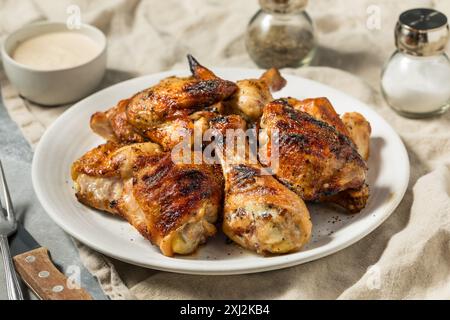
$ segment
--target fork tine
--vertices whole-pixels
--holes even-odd
[[[1,160],[0,161],[0,188],[2,188],[5,203],[5,207],[7,214],[7,219],[10,221],[15,221],[14,211],[13,208],[12,203],[9,192],[5,176]]]

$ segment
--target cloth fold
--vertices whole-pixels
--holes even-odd
[[[450,271],[450,170],[447,166],[440,166],[432,172],[420,178],[413,189],[414,199],[408,223],[403,230],[392,237],[382,255],[375,265],[371,266],[363,277],[355,284],[343,293],[340,298],[345,299],[356,297],[363,299],[420,299],[425,297],[431,299],[450,298]],[[383,283],[392,284],[387,286]],[[371,288],[375,290],[366,290]]]
[[[443,0],[362,0],[357,2],[348,0],[315,0],[310,3],[308,10],[315,21],[319,42],[319,49],[315,64],[322,66],[283,70],[324,83],[356,97],[370,105],[394,127],[406,144],[411,163],[411,176],[408,190],[402,202],[390,218],[372,233],[354,245],[328,257],[288,269],[257,274],[232,276],[195,276],[175,274],[140,268],[106,257],[75,241],[82,260],[90,272],[96,276],[106,294],[113,299],[331,299],[450,298],[450,186],[450,173],[448,167],[450,160],[450,112],[439,118],[424,120],[409,120],[396,115],[384,102],[378,90],[380,72],[384,63],[393,51],[393,30],[397,17],[403,10],[414,7],[435,7],[450,15],[450,2]],[[172,69],[186,68],[185,54],[190,52],[207,66],[255,67],[245,52],[244,31],[247,23],[258,8],[257,1],[179,0],[74,0],[36,0],[32,1],[0,0],[0,39],[24,24],[43,19],[64,20],[68,18],[67,7],[74,4],[80,7],[82,21],[93,24],[102,29],[108,37],[108,71],[102,87],[140,75]],[[0,69],[0,81],[4,103],[12,119],[16,122],[31,145],[35,146],[45,130],[68,106],[49,108],[35,105],[21,98]]]

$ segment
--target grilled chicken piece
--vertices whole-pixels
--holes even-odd
[[[286,80],[281,75],[277,69],[273,68],[264,73],[259,79],[250,79],[237,81],[238,90],[236,92],[230,99],[225,102],[225,104],[231,113],[240,115],[248,121],[251,122],[255,122],[259,120],[262,114],[262,110],[266,104],[273,100],[272,93],[281,90],[286,84]]]
[[[189,55],[188,59],[193,76],[185,78],[175,77],[171,77],[164,79],[158,84],[135,95],[128,104],[126,112],[129,123],[143,132],[169,119],[184,115],[188,115],[203,108],[208,107],[229,97],[237,90],[236,84],[219,78],[209,70],[199,64],[193,57]]]
[[[168,150],[177,140],[168,137],[166,128],[173,125],[175,129],[174,135],[179,132],[180,126],[189,128],[193,124],[189,122],[189,116],[193,113],[217,106],[221,101],[230,97],[237,89],[236,84],[219,78],[213,73],[199,64],[191,55],[188,58],[193,76],[184,78],[178,77],[169,77],[161,81],[156,85],[138,93],[129,99],[123,100],[116,106],[105,112],[98,112],[91,117],[91,129],[108,140],[123,143],[136,143],[150,140],[157,143],[161,143]],[[159,132],[165,132],[162,138]]]
[[[358,151],[365,161],[369,160],[370,153],[370,143],[371,127],[369,122],[359,113],[355,112],[346,113],[342,116],[342,120],[346,127],[349,133],[349,136],[353,141],[357,147]]]
[[[300,198],[270,175],[265,176],[259,163],[252,163],[249,158],[247,149],[247,156],[242,157],[238,150],[234,153],[220,152],[227,147],[220,143],[220,139],[216,139],[218,146],[216,153],[220,159],[225,179],[225,191],[223,229],[224,233],[234,241],[245,248],[255,251],[260,254],[274,253],[281,254],[299,250],[310,238],[312,226],[308,210]],[[211,123],[211,128],[224,137],[227,130],[231,129],[235,130],[240,129],[245,130],[246,123],[240,116],[233,115],[214,119]]]
[[[169,153],[164,153],[158,145],[151,143],[134,144],[123,147],[113,142],[109,142],[90,151],[72,165],[72,175],[78,200],[87,205],[122,217],[135,227],[143,236],[159,247],[163,254],[167,256],[192,253],[202,243],[216,232],[215,225],[222,198],[223,180],[219,170],[210,165],[174,164]]]
[[[261,122],[260,141],[270,146],[262,145],[263,152],[271,149],[272,137],[277,129],[279,136],[279,162],[276,177],[306,201],[316,201],[331,196],[348,189],[358,189],[366,183],[367,167],[364,161],[358,153],[355,146],[349,138],[339,132],[332,126],[316,119],[307,113],[292,108],[299,102],[293,98],[275,100],[265,106]],[[266,158],[271,157],[267,153]]]

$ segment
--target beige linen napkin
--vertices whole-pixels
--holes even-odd
[[[400,12],[408,8],[420,6],[435,6],[450,16],[450,2],[443,0],[362,0],[357,2],[348,0],[311,0],[309,11],[316,22],[320,43],[319,53],[316,63],[325,66],[286,71],[331,85],[350,94],[371,105],[396,129],[406,144],[411,162],[410,186],[401,204],[388,220],[371,234],[352,246],[333,255],[307,264],[283,270],[252,275],[232,276],[189,276],[149,270],[129,265],[106,257],[77,242],[81,257],[89,270],[97,277],[105,293],[114,299],[190,298],[195,299],[222,298],[287,299],[450,298],[450,219],[449,194],[450,174],[447,167],[450,157],[450,112],[438,119],[422,120],[410,120],[399,117],[386,106],[378,92],[379,75],[383,64],[393,51],[393,27]],[[248,20],[257,9],[257,1],[179,0],[151,1],[138,0],[56,1],[47,0],[25,1],[0,0],[0,38],[22,24],[45,18],[63,20],[67,18],[66,9],[69,4],[78,4],[81,9],[83,22],[95,24],[107,34],[109,43],[108,73],[102,87],[133,76],[175,68],[186,68],[185,53],[190,52],[206,65],[225,66],[254,66],[245,52],[243,33]],[[56,108],[45,108],[23,101],[0,71],[1,89],[6,108],[31,144],[35,145],[45,129],[67,106]],[[357,74],[362,80],[348,73]]]

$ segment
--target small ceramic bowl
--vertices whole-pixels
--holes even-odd
[[[50,106],[66,104],[82,99],[94,91],[101,81],[104,76],[106,68],[106,39],[104,34],[98,29],[92,26],[83,24],[79,29],[69,30],[65,23],[55,22],[41,22],[28,25],[14,32],[6,38],[1,49],[1,53],[5,72],[10,81],[18,90],[21,95],[33,102],[44,105]],[[53,70],[36,70],[28,66],[16,62],[12,57],[15,48],[22,42],[32,37],[53,32],[68,32],[66,31],[81,33],[89,37],[101,46],[100,53],[84,64],[69,68]]]

